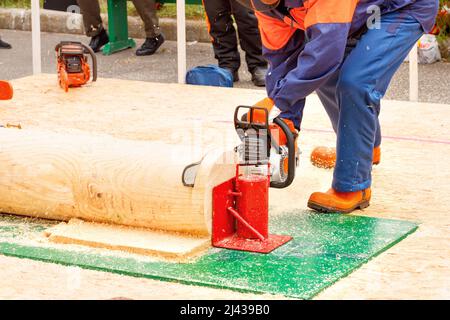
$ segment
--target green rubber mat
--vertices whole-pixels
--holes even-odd
[[[411,222],[364,217],[335,215],[317,215],[299,211],[282,215],[271,221],[272,233],[292,235],[294,240],[270,254],[266,255],[211,248],[204,256],[193,262],[183,264],[158,261],[125,253],[74,246],[49,244],[43,236],[43,230],[55,224],[52,222],[6,216],[0,216],[0,254],[92,269],[139,277],[178,282],[186,284],[230,289],[245,292],[274,294],[303,299],[310,299],[326,288],[355,270],[375,256],[388,249],[415,231],[418,226]]]

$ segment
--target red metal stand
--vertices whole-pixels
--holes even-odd
[[[239,164],[236,171],[236,177],[218,186],[213,189],[213,217],[212,240],[213,246],[228,249],[264,253],[269,253],[292,239],[290,236],[270,235],[268,228],[268,194],[270,183],[270,178],[260,175],[239,175]]]

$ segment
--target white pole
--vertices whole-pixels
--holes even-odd
[[[186,27],[185,4],[185,0],[176,0],[177,8],[177,48],[178,70],[178,83],[183,84],[185,83],[185,80],[187,68],[186,56],[187,58],[186,49]]]
[[[33,74],[40,74],[42,70],[41,63],[41,54],[40,21],[40,0],[31,0],[32,22],[32,45],[33,67]]]
[[[411,51],[409,57],[409,74],[410,82],[410,101],[417,102],[419,99],[419,80],[418,59],[418,47],[416,44]]]

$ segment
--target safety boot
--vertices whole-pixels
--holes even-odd
[[[155,54],[156,52],[161,46],[165,41],[165,38],[163,34],[158,35],[158,36],[150,38],[146,38],[146,39],[142,46],[138,49],[137,48],[136,55],[139,56],[147,56]]]
[[[260,87],[265,87],[266,83],[266,75],[268,70],[267,67],[257,67],[253,69],[250,72],[252,76],[252,81],[255,86]]]
[[[368,207],[370,203],[371,195],[371,189],[369,188],[361,191],[351,192],[340,192],[335,190],[332,188],[325,193],[321,192],[313,193],[310,197],[308,203],[308,207],[319,212],[326,213],[350,213],[357,209],[363,209]]]
[[[336,148],[324,147],[316,147],[312,152],[310,158],[313,165],[320,168],[330,169],[335,167],[336,159]],[[373,151],[373,164],[378,165],[381,160],[381,151],[380,147],[376,147]]]
[[[10,49],[13,47],[10,44],[5,42],[0,39],[0,49]]]
[[[225,69],[229,71],[232,75],[233,79],[233,82],[239,82],[240,80],[239,75],[239,71],[238,69],[224,68]]]
[[[89,45],[94,52],[96,53],[100,51],[102,47],[108,43],[109,42],[109,38],[108,33],[104,30],[106,29],[102,29],[100,33],[97,35],[91,38]]]

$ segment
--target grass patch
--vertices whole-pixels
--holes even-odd
[[[187,5],[186,8],[186,16],[188,19],[197,20],[201,20],[205,19],[205,14],[204,7],[200,5]],[[176,18],[176,5],[174,4],[165,4],[158,13],[160,17],[175,18]]]
[[[30,8],[31,6],[31,1],[29,0],[0,0],[0,7],[3,8]],[[41,0],[41,8],[43,5],[44,0]]]

